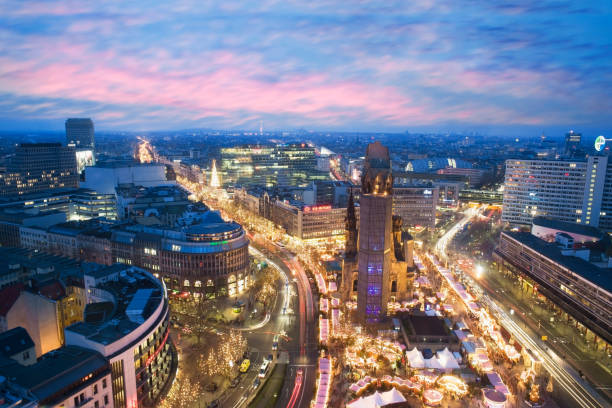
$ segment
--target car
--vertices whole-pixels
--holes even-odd
[[[217,386],[216,383],[212,382],[209,382],[205,387],[205,391],[210,392],[215,392],[217,390]]]
[[[269,354],[267,357],[267,359],[268,361],[272,361],[273,359],[273,354]]]
[[[218,399],[214,399],[208,406],[208,408],[219,408],[220,406],[219,400]]]
[[[273,341],[272,349],[275,350],[277,350],[278,349],[279,335],[275,335]]]
[[[250,366],[250,360],[246,359],[244,359],[240,366],[240,373],[246,373],[248,370]]]
[[[270,366],[270,361],[266,360],[265,359],[260,368],[260,370],[258,376],[262,378],[264,378],[267,374],[269,370]]]
[[[230,388],[236,388],[240,382],[240,377],[236,377],[231,381],[230,386]]]

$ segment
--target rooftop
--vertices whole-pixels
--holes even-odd
[[[154,311],[164,299],[162,283],[148,273],[141,269],[121,264],[117,264],[110,267],[93,271],[91,275],[98,279],[108,275],[111,279],[103,283],[96,285],[96,287],[110,293],[115,300],[111,302],[101,302],[87,305],[84,314],[85,321],[73,324],[65,329],[81,335],[93,341],[106,345],[113,343],[139,327]],[[143,296],[145,290],[147,295]]]
[[[40,400],[48,399],[61,390],[79,382],[90,373],[107,367],[107,362],[103,356],[94,351],[75,346],[66,346],[46,354],[35,364],[28,366],[22,366],[15,362],[0,366],[0,374],[4,376],[9,380],[28,390]]]
[[[449,334],[444,325],[443,320],[435,316],[424,316],[411,314],[402,320],[408,321],[411,326],[413,330],[413,334],[417,336],[445,336],[449,335]]]
[[[522,244],[550,259],[577,274],[596,285],[612,293],[612,268],[601,268],[589,262],[577,257],[564,255],[559,247],[554,243],[549,243],[535,236],[528,232],[512,231],[501,232],[518,241]]]
[[[10,357],[16,354],[34,347],[34,343],[25,328],[19,326],[4,332],[0,334],[0,353],[6,357]]]
[[[539,216],[533,218],[532,223],[533,225],[547,228],[560,230],[563,231],[587,236],[599,239],[603,239],[606,234],[597,228],[592,226],[576,223],[561,221],[546,217]]]

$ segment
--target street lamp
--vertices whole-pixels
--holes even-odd
[[[484,269],[481,265],[477,265],[476,268],[476,278],[479,279],[483,276],[484,270]]]

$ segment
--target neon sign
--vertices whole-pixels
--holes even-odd
[[[321,212],[328,211],[332,209],[332,206],[330,205],[321,205],[319,206],[310,206],[304,207],[304,211],[305,213],[316,212]]]
[[[605,137],[601,135],[597,137],[594,144],[596,151],[602,151],[605,146],[606,142],[606,139],[604,138]]]

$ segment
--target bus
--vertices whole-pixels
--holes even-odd
[[[242,373],[246,373],[248,370],[250,366],[250,360],[246,359],[244,359],[241,364],[240,369],[239,371]]]
[[[265,377],[269,370],[270,366],[270,361],[268,360],[264,360],[263,364],[261,365],[260,370],[258,375],[262,378]]]

